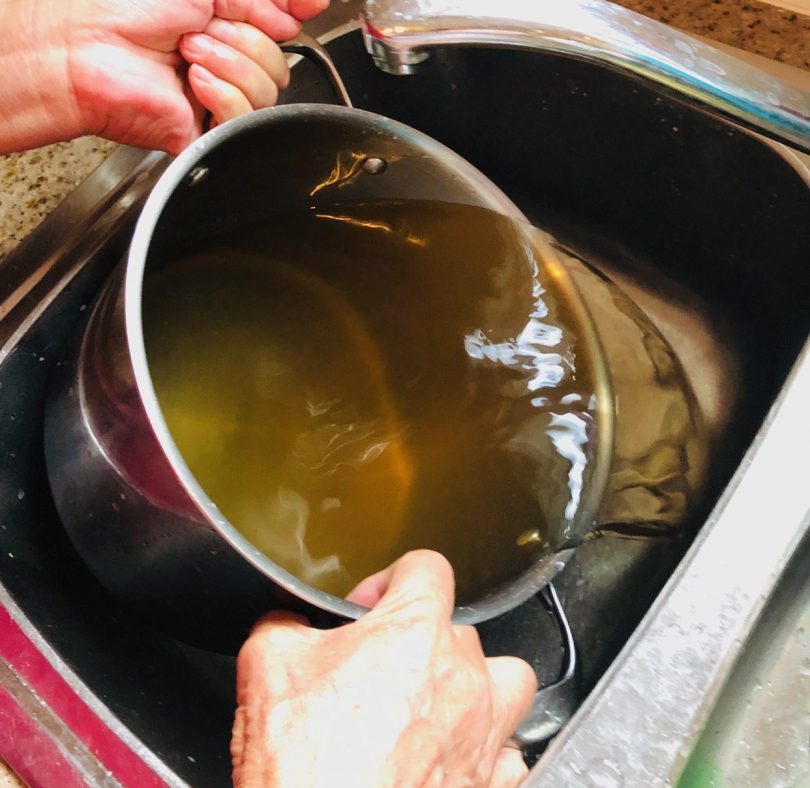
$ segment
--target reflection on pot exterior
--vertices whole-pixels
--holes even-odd
[[[602,341],[612,376],[617,412],[613,467],[593,535],[606,534],[634,538],[669,534],[685,523],[698,504],[706,484],[710,441],[700,410],[675,352],[638,306],[609,279],[569,252],[564,259],[590,310]]]

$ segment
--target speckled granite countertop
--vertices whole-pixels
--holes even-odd
[[[803,69],[810,70],[810,18],[760,2],[745,2],[741,0],[613,0],[619,4],[690,33]]]
[[[0,261],[54,209],[63,198],[75,188],[97,166],[116,148],[113,143],[93,137],[86,137],[69,143],[60,143],[24,153],[0,156]]]

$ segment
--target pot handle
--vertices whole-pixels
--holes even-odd
[[[347,107],[353,107],[351,99],[335,64],[326,48],[314,38],[301,32],[298,36],[286,42],[279,44],[279,48],[285,53],[296,54],[307,58],[317,65],[325,74],[336,94],[339,103]],[[207,110],[203,118],[203,131],[211,130],[212,114]]]
[[[549,583],[540,593],[540,598],[555,620],[561,635],[563,651],[563,664],[560,676],[556,682],[540,688],[537,693],[531,710],[521,723],[510,741],[510,745],[525,751],[547,740],[556,734],[575,712],[577,699],[576,684],[576,676],[578,667],[574,637],[553,584]]]
[[[335,92],[341,104],[347,107],[353,106],[350,96],[332,58],[327,49],[314,38],[301,32],[297,37],[279,45],[283,52],[296,54],[306,57],[319,66],[326,76]]]

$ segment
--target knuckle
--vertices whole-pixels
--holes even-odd
[[[385,617],[395,621],[405,621],[422,625],[438,625],[440,617],[438,613],[439,609],[436,600],[427,590],[415,589],[411,587],[404,591],[391,592],[386,596]]]
[[[483,670],[471,664],[467,664],[464,669],[459,670],[457,665],[453,665],[452,670],[446,678],[455,685],[456,693],[465,700],[466,705],[477,707],[485,718],[488,714],[491,696],[488,678]]]
[[[403,600],[401,608],[402,614],[412,620],[419,621],[423,627],[428,627],[433,631],[438,631],[439,627],[439,618],[437,614],[438,610],[436,600],[431,596],[427,594],[423,594]]]
[[[215,0],[214,5],[214,15],[226,19],[230,19],[236,16],[235,9],[233,8],[234,4],[233,0]]]

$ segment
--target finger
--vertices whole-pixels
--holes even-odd
[[[447,559],[437,552],[426,550],[416,550],[406,554],[383,572],[384,577],[377,581],[385,590],[380,600],[370,615],[375,616],[408,610],[421,616],[437,616],[449,618],[454,606],[455,587],[453,570]]]
[[[467,653],[475,652],[483,655],[479,633],[474,626],[462,625],[456,625],[453,628],[455,634]]]
[[[492,683],[493,689],[494,723],[497,727],[501,742],[505,742],[514,732],[530,710],[538,687],[535,673],[528,663],[515,657],[494,657],[486,660]]]
[[[250,696],[257,681],[278,692],[283,690],[290,678],[287,671],[270,671],[267,666],[281,663],[292,654],[301,653],[302,649],[311,648],[314,630],[309,627],[307,618],[288,612],[276,611],[266,615],[258,621],[237,655],[237,702],[247,704],[250,700]]]
[[[254,61],[240,52],[204,33],[191,33],[183,36],[180,42],[180,50],[183,57],[191,63],[203,66],[216,77],[237,88],[247,99],[253,109],[274,105],[278,95],[278,88],[270,76]]]
[[[330,6],[329,0],[288,0],[288,3],[283,0],[275,0],[278,5],[297,19],[301,21],[307,21],[323,11]],[[283,5],[287,5],[286,9]]]
[[[360,582],[346,597],[347,600],[356,604],[372,608],[377,604],[384,594],[388,586],[391,573],[390,567],[374,574]]]
[[[300,31],[301,26],[297,19],[290,13],[285,12],[270,0],[215,0],[214,7],[214,16],[232,21],[245,22],[257,28],[275,41],[285,41],[295,37]]]
[[[195,63],[190,66],[188,74],[188,80],[194,94],[202,105],[211,112],[215,121],[221,123],[250,112],[253,108],[246,96],[236,87],[217,77],[204,67]]]
[[[239,656],[241,660],[244,653],[249,655],[242,660],[251,662],[250,655],[252,651],[263,652],[269,649],[281,650],[295,646],[300,646],[302,641],[308,642],[313,631],[306,618],[289,612],[281,611],[274,611],[263,616],[254,626],[248,638],[240,650]]]
[[[528,770],[520,750],[509,747],[503,747],[497,756],[492,776],[489,784],[491,788],[515,788],[527,777]]]
[[[278,629],[282,627],[295,631],[302,632],[310,631],[310,621],[305,616],[288,611],[270,611],[260,618],[253,627],[251,631],[251,635],[260,633],[269,628]]]
[[[289,83],[290,71],[285,55],[274,41],[255,27],[244,23],[214,18],[209,24],[204,32],[213,38],[241,53],[254,62],[267,74],[280,89],[286,88]]]

